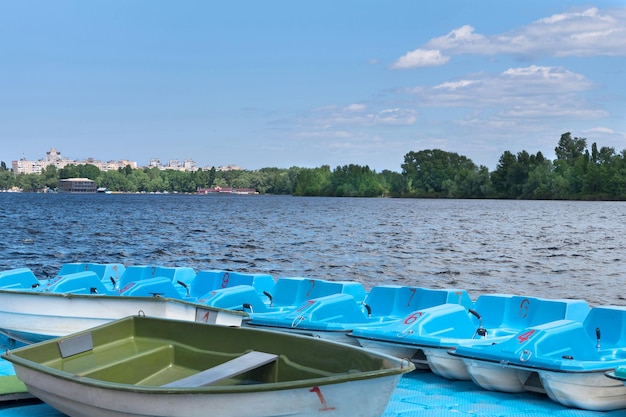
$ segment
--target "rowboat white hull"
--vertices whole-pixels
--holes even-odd
[[[332,384],[270,391],[244,392],[219,393],[202,395],[194,394],[177,394],[173,391],[161,394],[152,392],[131,391],[99,388],[73,382],[42,374],[20,366],[16,366],[16,374],[26,385],[30,392],[56,409],[72,417],[210,417],[264,417],[291,416],[310,417],[327,416],[380,417],[384,412],[389,399],[401,377],[399,374],[379,378],[350,381]]]
[[[139,297],[71,295],[52,293],[5,291],[0,290],[0,332],[13,339],[29,344],[73,333],[104,324],[113,320],[134,315],[192,321],[233,326],[241,325],[243,315],[236,312],[203,307],[196,304],[155,297]]]
[[[539,375],[545,391],[552,400],[567,406],[580,408],[589,410],[604,411],[626,408],[626,386],[620,381],[606,377],[604,372],[579,373],[563,372],[540,371]]]

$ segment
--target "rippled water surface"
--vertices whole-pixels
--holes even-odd
[[[275,277],[290,276],[358,280],[369,286],[387,283],[466,289],[474,297],[487,292],[500,292],[559,298],[584,298],[592,304],[625,304],[626,250],[626,202],[592,202],[304,198],[280,196],[105,195],[22,194],[0,193],[0,228],[2,235],[0,250],[0,270],[28,266],[40,277],[55,274],[64,262],[119,262],[129,265],[145,264],[272,273]]]

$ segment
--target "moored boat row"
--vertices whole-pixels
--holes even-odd
[[[244,274],[227,271],[194,271],[189,268],[175,268],[97,264],[69,264],[63,266],[57,277],[40,281],[25,269],[0,272],[0,331],[19,340],[30,342],[63,335],[63,330],[48,334],[36,329],[36,321],[53,327],[55,321],[70,321],[60,311],[73,311],[74,318],[83,316],[90,305],[116,300],[119,305],[105,307],[131,316],[142,310],[147,316],[195,321],[204,314],[213,323],[274,330],[342,342],[410,361],[419,368],[429,369],[447,379],[471,380],[484,389],[506,392],[541,392],[563,405],[592,410],[609,410],[626,408],[626,386],[616,376],[620,366],[626,367],[626,321],[626,307],[612,306],[591,307],[583,300],[558,300],[507,294],[482,294],[473,301],[464,289],[436,289],[408,286],[384,285],[373,287],[367,292],[359,282],[318,280],[299,277],[278,279],[262,274]],[[141,307],[150,304],[183,306],[191,312],[182,318]],[[22,307],[34,300],[33,293],[46,302],[44,311],[57,311],[43,318]],[[65,334],[90,328],[93,324],[83,323]],[[119,317],[106,316],[100,311],[100,324]],[[9,329],[11,320],[21,323]],[[59,300],[70,300],[74,305],[64,304]],[[60,306],[57,310],[51,306],[56,303]],[[5,304],[11,298],[17,302]]]

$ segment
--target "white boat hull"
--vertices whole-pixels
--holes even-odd
[[[597,411],[607,411],[626,408],[626,387],[622,381],[609,378],[605,375],[606,370],[595,372],[562,372],[542,370],[532,371],[526,368],[503,365],[496,363],[464,358],[463,360],[473,381],[482,388],[487,390],[516,393],[526,391],[546,393],[552,400],[565,406]]]
[[[177,395],[174,391],[162,393],[105,389],[76,383],[36,372],[20,366],[16,366],[16,374],[26,385],[30,392],[56,409],[72,417],[267,417],[288,416],[311,417],[324,416],[333,417],[380,417],[384,412],[389,399],[401,377],[400,374],[377,378],[301,388],[266,391],[199,394],[182,393]]]
[[[563,372],[540,371],[539,375],[545,391],[552,400],[560,403],[566,406],[598,411],[605,411],[626,408],[626,387],[623,382],[606,377],[604,372],[579,373]]]
[[[10,338],[28,344],[66,335],[104,324],[110,321],[133,315],[145,315],[145,316],[237,326],[241,325],[243,315],[236,312],[203,307],[195,304],[156,297],[88,296],[48,293],[0,291],[0,332]]]
[[[471,376],[468,372],[465,364],[461,358],[452,356],[448,352],[450,348],[425,348],[424,351],[428,365],[432,372],[447,379],[458,380],[471,380]]]
[[[508,366],[490,362],[463,358],[466,369],[473,382],[482,388],[487,390],[513,393],[517,393],[526,391],[516,369]]]

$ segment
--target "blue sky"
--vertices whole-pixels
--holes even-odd
[[[201,166],[239,165],[245,169],[331,166],[355,164],[400,172],[406,152],[437,148],[459,154],[494,171],[503,151],[541,153],[552,160],[560,135],[565,132],[620,152],[626,148],[626,5],[625,1],[483,0],[416,1],[326,0],[307,1],[109,0],[0,0],[0,160],[7,162],[20,158],[39,159],[52,147],[71,159],[133,160],[145,166],[150,158],[192,160]]]

